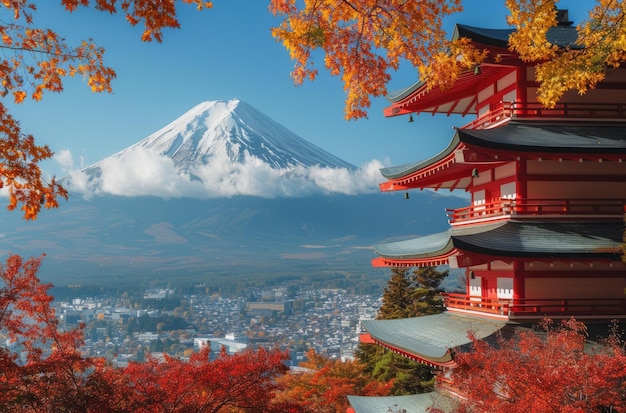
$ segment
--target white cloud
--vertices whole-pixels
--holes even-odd
[[[377,160],[372,160],[354,171],[345,168],[301,167],[279,170],[273,169],[257,158],[249,157],[237,164],[218,157],[212,158],[203,166],[184,172],[177,170],[171,158],[159,155],[147,149],[139,147],[125,153],[123,157],[105,159],[97,165],[100,169],[97,175],[88,171],[70,170],[66,176],[66,186],[71,192],[80,193],[86,198],[96,194],[111,194],[125,196],[139,196],[146,195],[173,198],[187,197],[196,198],[214,198],[246,195],[270,198],[285,197],[299,197],[322,193],[327,194],[346,194],[351,195],[378,192],[378,185],[383,179],[378,171],[384,164]],[[56,160],[63,165],[72,165],[70,151],[62,151],[62,156]]]
[[[68,149],[64,149],[54,154],[54,158],[58,163],[63,171],[70,171],[74,166],[74,161],[71,153]]]
[[[83,172],[79,170],[71,170],[66,177],[70,185],[64,183],[68,190],[75,192],[80,193],[84,195],[84,197],[88,198],[92,195],[92,191],[90,188],[89,180],[89,176]]]

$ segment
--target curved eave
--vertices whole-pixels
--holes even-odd
[[[500,127],[491,129],[458,129],[453,140],[458,141],[457,145],[463,144],[474,147],[500,151],[532,153],[551,155],[556,153],[560,156],[572,155],[617,156],[622,156],[626,154],[626,125],[622,123],[594,123],[590,122],[582,123],[544,122],[516,122],[512,121]]]
[[[401,241],[374,245],[374,251],[380,256],[372,260],[373,267],[416,266],[428,266],[449,264],[451,257],[464,256],[474,256],[478,262],[486,257],[499,257],[506,260],[523,258],[540,260],[547,259],[572,259],[620,261],[623,226],[616,222],[568,223],[548,223],[519,221],[507,221],[489,225],[458,227],[452,228],[447,232]]]
[[[426,83],[422,81],[418,81],[413,84],[403,89],[398,90],[390,93],[385,97],[393,103],[400,102],[421,88],[426,87]]]
[[[372,267],[398,267],[431,266],[448,265],[450,257],[458,253],[448,231],[417,238],[393,242],[377,244],[373,246],[374,251],[379,257],[372,259]]]
[[[383,112],[385,117],[404,115],[412,113],[441,113],[449,116],[453,114],[460,115],[476,114],[477,92],[483,87],[486,80],[501,76],[516,69],[510,66],[487,63],[481,65],[481,70],[478,75],[473,71],[465,71],[457,78],[454,84],[447,87],[430,87],[426,82],[418,82],[403,90],[389,96],[393,97],[391,106],[385,108]]]
[[[471,183],[470,174],[474,167],[479,173],[521,156],[529,158],[548,159],[604,160],[621,162],[626,156],[626,123],[593,123],[517,122],[512,121],[500,127],[489,129],[457,129],[451,141],[445,149],[433,157],[426,160],[380,169],[381,174],[389,181],[380,184],[380,191],[404,190],[409,188],[458,189],[466,189]]]
[[[423,112],[467,115],[475,113],[476,93],[485,80],[511,71],[524,64],[517,56],[509,50],[509,37],[514,29],[494,29],[482,28],[464,25],[456,25],[452,39],[467,38],[471,39],[477,49],[488,51],[488,57],[481,65],[479,75],[472,71],[466,71],[448,88],[430,88],[426,82],[419,81],[404,89],[389,94],[387,98],[391,103],[390,107],[384,109],[384,115],[388,117]],[[576,43],[578,35],[575,27],[566,24],[550,28],[547,34],[548,41],[559,47],[577,48]],[[503,61],[502,56],[507,56]]]
[[[620,248],[624,229],[623,225],[613,222],[563,222],[553,223],[514,221],[509,221],[494,225],[486,231],[477,231],[471,227],[452,230],[453,245],[460,250],[481,254],[497,256],[541,259],[550,258],[597,260],[620,260],[621,254]]]
[[[400,258],[379,257],[372,259],[371,263],[373,268],[403,267],[433,267],[443,265],[449,265],[450,261],[450,258],[458,254],[456,249],[449,253],[442,255],[435,255],[426,257]]]
[[[494,334],[505,326],[507,322],[444,312],[440,314],[404,319],[388,320],[365,320],[361,323],[376,343],[396,352],[426,364],[441,367],[454,367],[455,363],[450,350],[470,343],[472,341],[467,337],[470,331],[479,339],[483,339]]]
[[[496,47],[508,49],[509,36],[514,32],[514,29],[506,28],[508,29],[498,29],[482,28],[460,24],[456,24],[452,36],[452,40],[457,40],[463,38],[468,38],[480,45]]]
[[[388,179],[396,179],[405,177],[414,173],[427,169],[431,169],[446,165],[454,161],[454,152],[459,149],[460,140],[457,134],[455,134],[447,147],[436,155],[426,160],[396,166],[388,167],[380,169],[381,174]]]
[[[456,24],[453,34],[452,39],[456,40],[462,37],[474,39],[478,46],[482,46],[487,48],[491,46],[508,51],[508,37],[514,31],[511,29],[482,29],[471,26]],[[392,103],[398,103],[403,101],[418,91],[427,89],[427,84],[423,81],[418,81],[404,89],[392,92],[387,95],[387,99]]]
[[[454,248],[450,234],[450,230],[417,238],[399,241],[377,244],[373,246],[374,251],[379,255],[386,258],[399,259],[410,259],[432,257],[433,255],[444,256],[453,252]]]
[[[476,44],[480,45],[503,48],[509,49],[509,37],[515,30],[511,28],[503,29],[482,28],[468,25],[456,24],[452,37],[453,41],[462,38],[469,38]],[[576,27],[571,25],[571,21],[566,23],[550,28],[545,36],[549,42],[554,45],[561,48],[577,48],[576,43],[578,36],[578,32]]]
[[[411,188],[456,189],[466,189],[471,183],[470,173],[472,166],[461,163],[457,163],[459,153],[462,153],[463,145],[459,145],[459,140],[456,135],[449,144],[442,152],[431,158],[423,161],[385,168],[380,169],[381,174],[389,181],[380,184],[380,190],[384,192],[391,191],[403,190]]]
[[[448,189],[451,191],[457,189],[467,190],[470,186],[472,182],[471,176],[473,165],[460,163],[450,162],[449,164],[443,165],[439,168],[435,168],[417,172],[404,177],[379,184],[380,191],[384,192],[413,189],[423,189],[428,188],[436,190],[443,189]],[[483,164],[475,169],[480,173],[491,167]]]
[[[457,366],[452,357],[450,350],[442,357],[438,358],[425,356],[418,353],[405,350],[391,343],[373,338],[374,343],[404,357],[411,359],[419,363],[438,368],[452,368]]]

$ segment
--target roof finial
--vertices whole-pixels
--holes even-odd
[[[569,16],[568,9],[557,9],[557,20],[558,26],[571,26],[574,22],[569,20]]]

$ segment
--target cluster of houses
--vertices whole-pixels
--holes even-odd
[[[120,297],[108,297],[76,298],[70,301],[54,302],[55,310],[65,328],[71,328],[81,324],[85,325],[86,340],[83,350],[87,355],[107,357],[119,364],[142,359],[147,352],[157,356],[163,352],[181,357],[208,345],[216,355],[224,349],[229,353],[236,353],[250,346],[272,346],[276,343],[283,343],[289,347],[294,366],[304,359],[306,352],[311,349],[330,358],[351,359],[357,346],[361,322],[375,317],[380,304],[380,297],[372,295],[352,295],[341,289],[310,290],[304,289],[288,297],[285,293],[286,287],[280,287],[257,293],[264,299],[251,301],[244,298],[227,298],[216,295],[177,295],[174,290],[156,289],[145,291],[143,295],[144,303],[148,304],[167,299],[180,300],[181,308],[156,310],[140,306]],[[177,320],[174,328],[163,322],[162,326],[158,321],[173,319]],[[157,326],[146,330],[142,325]]]

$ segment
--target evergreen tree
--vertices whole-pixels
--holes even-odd
[[[380,381],[388,381],[393,380],[393,386],[390,392],[395,395],[405,395],[422,393],[432,391],[434,384],[434,378],[430,367],[412,360],[406,357],[399,355],[381,347],[369,344],[365,345],[374,350],[372,359],[377,359],[371,372],[372,376]]]
[[[439,287],[444,278],[448,276],[448,271],[439,271],[433,267],[419,267],[411,273],[410,269],[394,267],[388,285],[384,290],[381,307],[378,312],[377,319],[399,319],[441,313],[444,309],[442,300],[440,296],[441,291]]]
[[[444,311],[443,301],[440,296],[440,285],[444,278],[448,275],[448,271],[439,271],[433,267],[421,267],[411,272],[409,268],[403,268],[393,267],[391,271],[391,276],[387,286],[384,290],[381,307],[378,312],[377,319],[397,319],[436,314]],[[385,381],[394,380],[392,394],[397,395],[413,394],[427,392],[433,389],[434,379],[429,367],[387,350],[380,346],[369,344],[360,344],[356,352],[356,356],[366,367],[366,371],[379,381]]]
[[[386,319],[384,320],[406,318],[409,316],[409,310],[412,306],[412,302],[411,291],[412,283],[409,277],[409,268],[395,267],[391,269],[391,276],[385,289],[382,298],[382,303],[377,315],[377,319]]]
[[[420,267],[413,272],[413,279],[411,295],[411,307],[408,317],[415,317],[425,315],[429,315],[441,313],[445,310],[441,294],[442,290],[439,288],[441,283],[448,275],[448,271],[439,271],[434,267]]]

